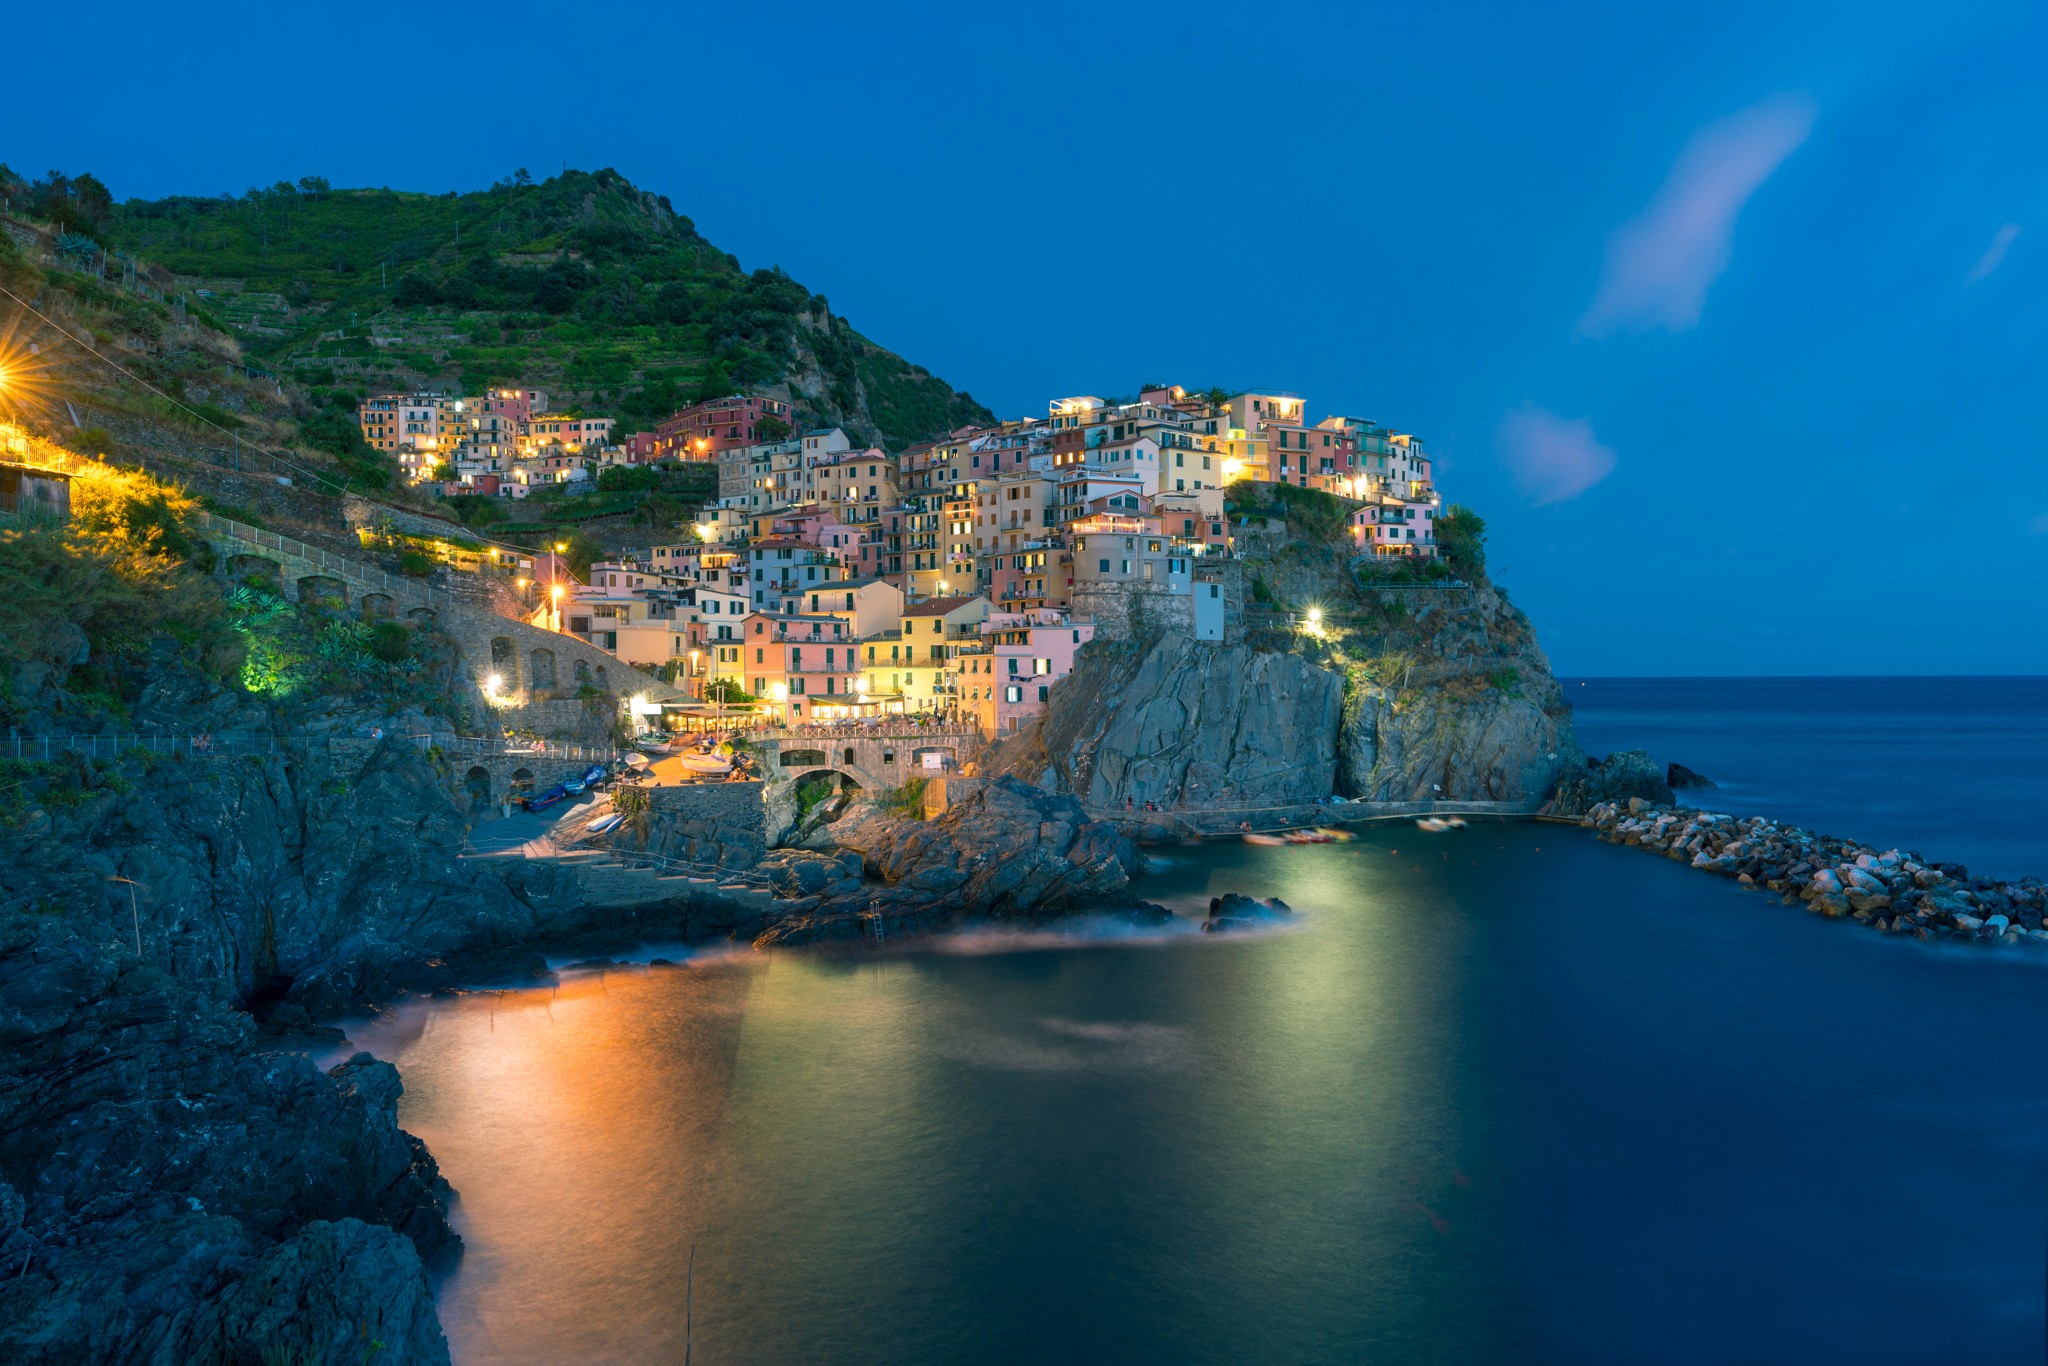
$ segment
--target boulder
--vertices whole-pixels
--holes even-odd
[[[1717,785],[1706,776],[1673,761],[1666,766],[1666,785],[1675,790],[1709,788]]]

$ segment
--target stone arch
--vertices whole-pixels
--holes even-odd
[[[603,665],[597,665],[595,671],[595,683],[600,691],[610,692],[607,667]]]
[[[516,690],[518,669],[518,651],[516,642],[511,637],[497,636],[490,641],[490,671],[499,675],[506,690]]]
[[[261,577],[275,584],[282,584],[282,571],[278,562],[263,556],[245,553],[239,553],[230,557],[227,562],[230,573],[235,578]]]
[[[361,599],[359,604],[362,617],[366,620],[381,620],[390,619],[395,616],[395,601],[390,595],[381,593],[366,593]]]
[[[531,670],[530,687],[535,690],[547,690],[557,686],[556,659],[554,652],[545,646],[532,650],[530,657]]]
[[[848,746],[843,749],[842,756],[842,760],[846,765],[851,766],[856,763],[856,751],[852,746]]]
[[[531,787],[535,780],[535,775],[530,768],[522,766],[512,772],[510,782],[513,787]]]
[[[471,800],[471,810],[481,810],[491,805],[492,798],[490,773],[488,769],[481,765],[475,765],[469,769],[464,782],[464,787]]]
[[[336,599],[347,603],[347,584],[342,580],[331,576],[319,575],[304,575],[297,580],[300,602],[313,602],[323,599]]]
[[[847,787],[865,791],[868,785],[855,774],[840,768],[827,765],[813,765],[788,775],[790,781],[794,784],[799,784],[806,780],[823,776],[839,778],[841,790]]]
[[[575,658],[573,663],[574,678],[579,689],[590,682],[590,667],[587,661],[581,658]]]
[[[433,629],[437,621],[436,615],[433,609],[424,607],[410,608],[406,613],[406,618],[415,628],[423,630]]]

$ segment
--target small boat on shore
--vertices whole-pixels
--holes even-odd
[[[1248,844],[1263,846],[1276,846],[1283,845],[1288,842],[1278,835],[1259,833],[1247,833],[1242,836],[1243,841]]]
[[[721,775],[727,773],[731,767],[730,761],[715,754],[687,753],[680,756],[679,761],[682,767],[694,773],[710,775]]]

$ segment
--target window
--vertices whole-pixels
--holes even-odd
[[[1005,700],[1014,703],[1021,702],[1023,690],[1021,686],[1010,686],[1005,688]]]
[[[1106,574],[1109,572],[1110,563],[1108,558],[1100,559],[1099,566],[1099,572]]]

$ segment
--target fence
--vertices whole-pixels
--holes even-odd
[[[200,758],[223,758],[287,753],[293,746],[376,746],[384,736],[213,734],[202,733],[189,735],[125,735],[15,736],[0,740],[0,757],[18,760],[48,760],[67,753],[110,758],[133,752]],[[515,741],[413,734],[403,737],[424,751],[438,744],[444,753],[469,757],[534,757],[575,762],[613,763],[620,753],[616,748],[547,743],[541,746]]]
[[[437,744],[445,754],[467,757],[518,757],[527,756],[557,760],[605,763],[616,762],[621,751],[614,747],[584,746],[554,742],[533,742],[467,737],[443,738],[436,740],[432,735],[416,734],[407,737],[423,750]]]
[[[911,725],[899,722],[848,721],[811,723],[795,726],[768,726],[754,731],[751,738],[766,741],[825,738],[837,738],[863,740],[983,739],[979,726],[958,724]]]
[[[351,581],[361,587],[397,598],[412,599],[439,611],[456,606],[451,593],[413,579],[396,577],[359,560],[344,557],[286,536],[258,529],[209,512],[199,513],[202,526],[239,543],[262,549],[269,549],[332,571],[335,577]]]
[[[20,760],[48,760],[67,753],[110,758],[134,751],[160,755],[187,755],[197,758],[218,758],[284,753],[293,738],[270,735],[198,734],[173,736],[157,735],[15,736],[0,741],[0,756]]]

